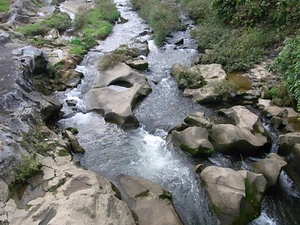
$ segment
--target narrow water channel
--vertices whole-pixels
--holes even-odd
[[[195,172],[195,160],[176,148],[166,141],[167,132],[175,125],[183,121],[185,117],[194,112],[201,111],[210,114],[211,110],[200,105],[183,96],[182,92],[178,90],[176,82],[170,77],[169,72],[172,65],[177,62],[190,64],[197,53],[196,47],[189,36],[189,30],[175,33],[166,45],[160,49],[156,47],[148,34],[142,35],[145,31],[149,31],[149,27],[131,8],[128,0],[114,0],[121,14],[128,22],[116,25],[112,34],[87,54],[78,68],[84,75],[84,79],[78,87],[63,93],[57,93],[64,105],[63,110],[66,116],[57,123],[61,128],[76,127],[79,132],[77,136],[81,144],[86,150],[85,154],[76,156],[83,167],[101,174],[114,182],[119,174],[124,174],[142,177],[159,184],[173,194],[173,202],[180,217],[185,225],[199,225],[203,224],[214,225],[219,223],[211,211],[207,197],[200,183],[199,177]],[[91,89],[94,80],[98,74],[97,63],[104,54],[113,50],[123,44],[131,44],[135,38],[148,41],[150,52],[146,59],[149,63],[149,71],[145,72],[153,91],[141,102],[135,110],[136,115],[141,124],[139,128],[125,130],[114,124],[106,123],[103,117],[93,112],[86,112],[83,100],[84,94]],[[271,200],[267,200],[261,217],[251,224],[282,224],[277,222],[276,213],[270,212],[268,205]],[[208,160],[213,164],[220,165],[223,161],[221,154],[216,154]],[[65,99],[73,99],[77,101],[76,107],[70,107],[65,103]],[[176,46],[173,42],[183,38],[184,42],[182,46]],[[247,167],[244,161],[240,168]],[[283,182],[288,178],[282,177]],[[192,23],[188,19],[185,23]],[[235,167],[231,165],[225,165]]]

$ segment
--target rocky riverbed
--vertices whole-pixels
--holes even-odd
[[[71,55],[66,47],[58,44],[64,39],[54,30],[46,35],[54,44],[37,48],[30,46],[24,36],[15,31],[15,27],[43,18],[53,12],[53,6],[45,2],[45,7],[41,8],[26,0],[20,0],[11,5],[11,10],[6,14],[1,14],[0,41],[0,63],[1,67],[0,102],[0,224],[116,224],[198,224],[181,218],[174,207],[172,193],[152,182],[135,176],[121,175],[114,179],[114,184],[102,175],[82,168],[73,157],[74,154],[83,154],[84,150],[76,136],[76,129],[70,128],[62,133],[50,128],[62,115],[62,103],[52,95],[46,95],[58,90],[75,87],[81,82],[82,75],[74,69],[81,59]],[[300,189],[299,166],[297,162],[300,157],[300,134],[297,125],[298,114],[293,108],[277,106],[270,99],[263,99],[263,94],[268,80],[276,80],[276,76],[266,71],[266,64],[258,65],[247,73],[238,75],[250,81],[251,85],[247,90],[235,89],[220,91],[220,84],[228,82],[229,76],[218,64],[187,66],[176,62],[169,70],[186,96],[200,104],[218,108],[213,114],[195,110],[182,118],[181,124],[168,124],[164,131],[168,133],[164,138],[193,157],[206,159],[216,152],[221,153],[225,159],[228,155],[237,155],[243,157],[260,156],[248,169],[238,170],[202,164],[196,167],[207,193],[214,214],[210,212],[208,221],[214,221],[223,224],[245,224],[260,215],[262,200],[267,192],[276,186],[282,170],[286,171]],[[94,80],[91,88],[84,94],[85,112],[92,111],[102,115],[107,122],[111,122],[130,129],[140,125],[140,112],[135,110],[141,100],[151,93],[151,89],[156,89],[156,83],[163,82],[164,77],[159,81],[136,69],[147,69],[148,63],[141,59],[147,57],[149,46],[148,42],[136,42],[134,46],[139,48],[142,57],[117,64],[111,68],[101,70]],[[53,80],[45,84],[43,94],[37,91],[36,79],[42,75],[50,75],[50,67],[62,61],[65,66],[59,74],[59,82]],[[278,141],[279,147],[278,152],[269,154],[274,141],[264,127],[261,117],[253,112],[253,108],[259,109],[262,115],[268,117],[279,133]],[[93,7],[93,3],[82,1],[69,1],[61,5],[61,9],[73,14],[82,6]],[[175,40],[176,49],[185,43]],[[71,108],[77,105],[77,101],[66,104]],[[148,71],[153,69],[150,64]]]

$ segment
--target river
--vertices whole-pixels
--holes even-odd
[[[157,183],[173,194],[173,203],[180,217],[185,225],[218,224],[218,221],[210,208],[207,195],[201,185],[199,177],[195,172],[195,165],[200,162],[209,165],[215,165],[231,167],[241,169],[249,168],[248,163],[254,159],[237,160],[231,157],[225,157],[217,153],[207,159],[195,159],[174,147],[166,139],[168,131],[175,125],[182,122],[185,117],[194,112],[201,111],[207,114],[213,114],[214,110],[202,106],[183,96],[176,83],[169,73],[172,65],[178,62],[190,65],[197,53],[196,46],[189,34],[192,22],[182,15],[183,22],[189,25],[187,31],[176,32],[168,39],[168,43],[161,48],[156,47],[149,33],[149,27],[131,8],[128,0],[114,0],[121,14],[128,22],[115,25],[113,33],[87,54],[77,69],[84,74],[83,82],[76,88],[57,94],[64,104],[63,111],[66,115],[57,123],[61,128],[76,127],[79,132],[77,136],[79,141],[86,151],[83,155],[75,155],[84,168],[94,171],[106,177],[113,182],[116,182],[116,177],[120,174],[124,174],[142,177]],[[140,123],[139,128],[129,129],[123,129],[119,126],[105,122],[102,116],[94,112],[88,112],[85,108],[83,97],[86,92],[91,89],[94,80],[98,74],[97,65],[99,60],[104,54],[113,50],[122,44],[131,44],[136,38],[142,41],[148,40],[150,52],[146,59],[149,63],[149,70],[143,73],[148,79],[153,91],[138,105],[134,112]],[[272,193],[264,199],[262,215],[251,224],[292,224],[300,219],[296,218],[297,212],[293,212],[289,223],[285,223],[287,218],[286,205],[289,205],[290,210],[294,210],[290,202],[297,203],[300,195],[294,190],[291,182],[286,175],[282,173],[281,180],[281,185],[287,191],[281,192],[284,197],[274,197]],[[77,101],[76,107],[67,106],[65,99],[72,99]],[[180,46],[171,43],[184,39],[184,44]],[[280,208],[278,205],[278,201],[284,202]],[[289,198],[285,203],[282,198]]]

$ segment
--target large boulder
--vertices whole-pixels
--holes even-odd
[[[285,155],[285,156],[291,153],[291,152],[295,145],[296,144],[300,143],[300,132],[294,132],[296,133],[291,133],[283,134],[279,135],[279,150],[280,154]]]
[[[227,75],[222,66],[223,65],[217,64],[199,64],[201,65],[196,65],[196,67],[207,83],[218,81],[222,81],[222,80],[226,79]]]
[[[94,82],[93,88],[97,88],[106,87],[110,85],[116,85],[126,87],[131,87],[135,84],[139,84],[142,87],[141,94],[147,95],[150,91],[151,89],[147,81],[146,77],[134,70],[124,63],[119,63],[119,64],[113,67],[113,68],[106,71],[101,71]]]
[[[296,143],[298,144],[295,144],[291,152],[286,158],[286,159],[288,163],[286,167],[284,168],[295,184],[298,188],[299,190],[300,188],[300,172],[299,174],[300,168],[300,143]]]
[[[192,98],[195,101],[201,104],[213,104],[217,103],[222,102],[222,96],[216,92],[214,88],[211,86],[206,85],[206,86],[196,89],[188,89],[190,88],[185,89],[183,94],[188,97]]]
[[[23,75],[25,78],[29,78],[32,79],[32,76],[37,75],[44,73],[48,74],[49,72],[50,65],[47,58],[46,54],[41,50],[31,46],[26,46],[19,49],[14,50],[13,53],[22,63],[24,72]]]
[[[264,159],[253,163],[253,167],[256,173],[262,173],[266,179],[267,181],[267,185],[268,187],[272,186],[276,184],[278,180],[278,178],[284,166],[286,166],[287,162],[281,157],[275,153],[271,153]]]
[[[171,194],[163,189],[158,185],[152,182],[145,180],[141,178],[124,175],[119,175],[118,180],[120,185],[120,189],[122,196],[131,208],[134,213],[136,214],[139,225],[181,225],[182,223],[175,210],[170,200],[172,196]]]
[[[98,110],[102,113],[107,121],[116,123],[125,126],[138,126],[138,121],[134,114],[132,110],[135,106],[136,102],[142,97],[147,95],[151,90],[146,78],[141,74],[135,71],[125,64],[121,63],[109,70],[105,71],[101,71],[100,75],[96,79],[94,83],[94,88],[89,91],[84,97],[85,102],[88,109],[93,110],[93,109]]]
[[[217,124],[213,125],[210,131],[210,135],[213,144],[216,150],[223,153],[227,154],[238,153],[249,155],[255,155],[259,149],[265,148],[268,143],[267,137],[259,133],[254,134],[250,132],[250,130],[246,128],[241,128],[231,124]]]
[[[245,170],[235,171],[229,168],[222,168],[214,166],[207,167],[201,172],[200,177],[204,184],[213,207],[214,212],[216,213],[222,225],[237,224],[245,224],[260,215],[260,211],[262,199],[262,194],[264,193],[267,181],[262,174],[256,174]]]
[[[138,98],[140,97],[144,90],[139,84],[135,84],[133,87],[121,89],[121,91],[112,89],[108,87],[100,88],[95,88],[89,91],[84,97],[85,103],[88,109],[93,109],[100,110],[106,120],[120,125],[127,126],[138,126],[138,121],[132,111]]]
[[[259,99],[258,102],[258,106],[262,109],[264,110],[272,116],[276,116],[289,118],[292,117],[296,117],[299,115],[293,108],[289,107],[280,107],[273,104],[271,100],[267,99]]]
[[[250,111],[244,106],[241,106],[237,105],[239,106],[234,106],[228,109],[223,109],[219,110],[219,114],[223,115],[229,119],[233,124],[240,128],[244,128],[248,129],[252,132],[255,132],[264,133],[264,129],[262,126],[261,121],[258,116]]]
[[[197,113],[193,113],[184,119],[184,122],[189,126],[196,126],[206,128],[210,128],[212,125],[210,121],[206,118],[204,113],[202,112],[195,112]]]
[[[130,210],[127,205],[116,197],[116,193],[111,183],[104,178],[90,171],[78,168],[70,162],[71,156],[56,157],[55,160],[51,157],[44,157],[38,156],[38,160],[41,165],[43,173],[30,180],[19,200],[18,207],[12,198],[7,202],[5,207],[6,215],[6,221],[10,224],[25,224],[23,225],[52,224],[100,224],[105,225],[109,224],[128,225],[132,225],[136,224]],[[20,203],[31,207],[24,207],[26,208],[19,207]]]
[[[194,65],[196,66],[190,67],[184,66],[178,63],[172,66],[171,71],[171,75],[175,78],[178,83],[179,87],[184,89],[184,95],[190,97],[199,103],[203,104],[207,104],[216,103],[222,101],[222,96],[218,93],[217,93],[212,85],[204,85],[207,84],[211,84],[215,82],[221,82],[226,79],[227,75],[220,64]]]
[[[199,127],[189,127],[182,131],[175,131],[177,130],[172,131],[171,136],[171,140],[173,144],[188,152],[192,155],[203,154],[211,154],[213,151],[213,145],[209,142],[208,137],[208,132],[205,128]]]
[[[149,64],[148,63],[148,62],[143,59],[136,59],[132,60],[129,60],[125,62],[126,64],[132,68],[140,71],[145,70],[147,69]]]

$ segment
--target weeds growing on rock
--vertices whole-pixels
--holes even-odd
[[[137,57],[139,53],[138,49],[134,48],[129,48],[129,47],[125,45],[121,45],[119,48],[108,54],[102,57],[98,65],[99,70],[106,70],[110,68],[111,68],[121,62],[123,62],[131,59]]]
[[[15,174],[15,183],[18,184],[23,183],[25,180],[26,179],[32,176],[39,170],[38,166],[39,166],[37,162],[35,160],[33,156],[29,155],[22,155],[22,160],[20,164],[19,164],[14,172]]]
[[[53,28],[57,29],[59,31],[64,31],[72,26],[71,20],[68,15],[69,14],[63,13],[56,13],[58,14],[53,14],[50,18],[43,20],[40,21],[36,23],[23,26],[18,28],[17,31],[18,31],[26,36],[44,35]]]

